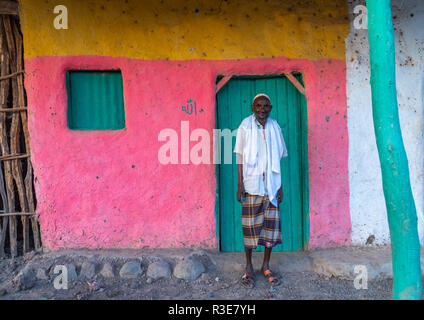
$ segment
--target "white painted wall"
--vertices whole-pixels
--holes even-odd
[[[352,244],[357,245],[364,245],[370,234],[375,236],[374,244],[385,244],[390,243],[390,238],[385,203],[383,194],[381,173],[373,125],[370,80],[369,46],[368,41],[368,30],[356,30],[353,25],[354,14],[353,10],[356,5],[365,5],[365,0],[348,0],[351,19],[351,30],[346,42],[347,82],[349,149],[350,210],[352,225]],[[402,134],[409,163],[411,185],[417,211],[419,232],[421,244],[424,245],[424,141],[423,134],[424,112],[424,1],[420,0],[392,0],[392,10],[395,33],[396,59],[396,76],[398,92],[399,114]]]

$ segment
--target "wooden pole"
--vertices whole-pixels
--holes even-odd
[[[417,217],[415,205],[411,189],[407,156],[404,147],[399,120],[396,87],[394,38],[390,0],[367,0],[371,72],[372,105],[375,132],[382,173],[383,186],[391,238],[393,273],[394,277],[393,286],[393,299],[422,299],[422,285],[420,263],[420,246],[417,227]]]
[[[27,172],[24,180],[25,184],[23,189],[25,190],[25,207],[21,210],[33,212],[35,211],[35,203],[33,189],[33,172],[31,160],[28,156],[26,160],[27,164]],[[16,41],[17,55],[17,70],[23,70],[24,66],[23,65],[24,58],[23,57],[23,40],[16,20],[13,26],[14,37]],[[22,127],[24,136],[26,153],[30,153],[30,145],[27,116],[27,110],[21,110],[20,115],[22,122]],[[34,245],[36,250],[41,250],[41,242],[38,225],[38,221],[35,215],[31,217],[31,224],[33,233]],[[20,73],[17,77],[19,93],[18,106],[17,108],[26,105],[24,83],[24,73]]]
[[[4,176],[6,188],[7,203],[4,203],[6,212],[15,211],[15,197],[13,180],[12,165],[10,161],[3,162],[4,172]],[[4,76],[10,74],[10,60],[7,48],[6,37],[4,27],[4,19],[8,16],[0,16],[0,56],[1,62],[0,75]],[[17,243],[16,222],[16,218],[8,217],[3,218],[2,234],[0,240],[0,250],[4,253],[5,238],[7,229],[9,228],[9,236],[12,235],[10,239],[10,244],[13,254],[17,255]],[[7,129],[7,119],[6,114],[2,112],[0,115],[0,146],[2,154],[10,154]],[[10,85],[10,80],[5,80],[0,82],[0,105],[7,105],[9,97]]]
[[[3,29],[2,27],[3,23],[1,15],[0,17],[0,76],[5,74],[8,69],[8,59],[7,54],[4,48],[3,33]],[[5,242],[8,223],[9,217],[5,217],[0,220],[0,241],[0,257],[5,257]],[[0,113],[0,146],[3,155],[6,149],[8,150],[7,146],[4,145],[7,144],[6,127],[6,117],[4,113]],[[3,183],[4,179],[3,170],[0,162],[0,191],[5,212],[9,212],[8,205],[8,198],[6,193],[6,189]],[[8,91],[8,81],[0,81],[0,103],[4,105],[7,101]]]
[[[33,189],[33,171],[30,159],[30,149],[26,102],[24,85],[23,46],[23,41],[17,18],[7,15],[0,15],[0,56],[1,60],[0,87],[0,146],[1,150],[0,162],[4,169],[4,187],[3,176],[0,186],[0,191],[4,206],[4,213],[0,215],[3,226],[0,230],[0,256],[4,255],[4,248],[7,229],[9,234],[11,256],[16,257],[18,253],[18,226],[17,222],[18,217],[22,221],[23,253],[30,252],[30,221],[36,251],[41,249],[41,242],[38,221],[35,211],[35,199]],[[15,190],[19,197],[20,212],[15,212]],[[25,147],[21,146],[20,133],[24,135]],[[23,161],[26,161],[26,175],[23,179]],[[25,149],[20,152],[21,147]],[[9,123],[11,118],[10,129]]]
[[[10,16],[4,16],[3,22],[10,62],[10,68],[12,73],[17,72],[17,64],[16,49],[11,22]],[[19,135],[20,123],[19,114],[13,112],[12,117],[12,121],[10,131],[10,149],[11,153],[15,154],[19,153]],[[17,232],[17,220],[15,216],[11,216],[9,222],[9,229],[11,249],[11,253],[12,257],[16,257],[18,255]],[[11,161],[12,167],[12,172],[18,191],[19,199],[22,206],[22,194],[21,190],[22,184],[19,178],[18,160]],[[16,77],[11,78],[12,92],[12,101],[13,107],[18,107],[18,85]],[[24,239],[24,249],[27,247]],[[24,231],[23,237],[27,236]]]

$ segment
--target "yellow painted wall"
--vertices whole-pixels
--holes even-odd
[[[148,59],[167,59],[176,60],[199,59],[226,59],[276,57],[301,58],[315,60],[323,58],[345,59],[345,39],[349,31],[349,20],[346,0],[298,0],[219,1],[215,0],[185,1],[165,0],[19,0],[24,45],[26,58],[50,55],[94,55]],[[69,30],[56,30],[53,25],[53,21],[56,16],[53,12],[54,6],[61,4],[68,7]]]

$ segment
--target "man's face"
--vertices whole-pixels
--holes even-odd
[[[265,122],[269,116],[270,113],[272,109],[272,105],[271,107],[270,102],[266,97],[258,97],[254,102],[252,106],[251,107],[253,112],[254,112],[256,119],[260,122]]]

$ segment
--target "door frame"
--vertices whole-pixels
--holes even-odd
[[[309,180],[308,157],[308,150],[307,101],[306,96],[301,93],[301,101],[300,105],[301,109],[300,119],[301,123],[301,164],[302,186],[302,251],[308,251],[310,230],[309,207]],[[215,171],[216,182],[215,205],[216,232],[218,252],[221,252],[220,207],[220,198],[219,194],[220,190],[220,164],[215,164]],[[231,79],[263,79],[275,77],[282,77],[287,78],[285,74],[267,74],[263,75],[233,75]],[[219,129],[218,116],[217,99],[218,91],[215,96],[215,129]],[[298,72],[292,72],[293,76],[304,86],[305,86],[302,73]],[[216,79],[216,85],[225,76],[220,74]]]

